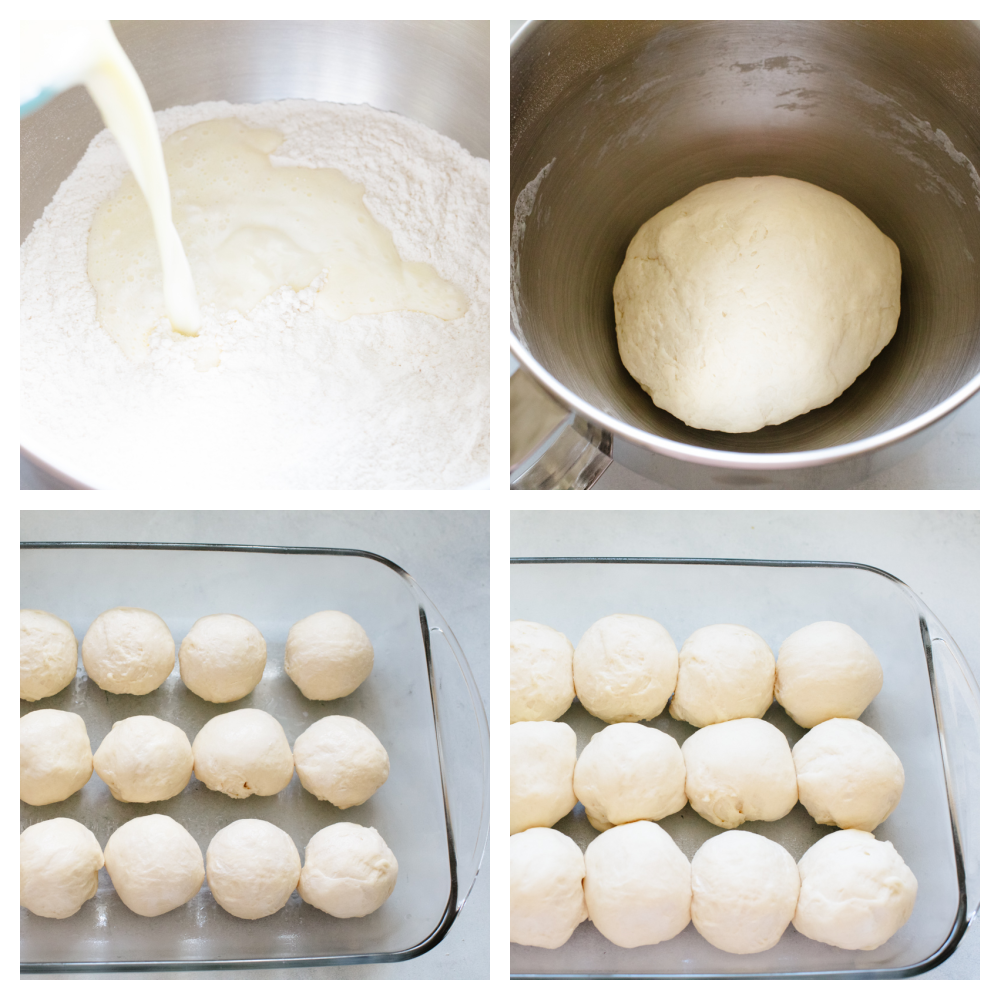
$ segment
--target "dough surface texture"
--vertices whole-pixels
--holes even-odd
[[[206,851],[206,874],[210,889],[217,903],[231,915],[244,919],[256,919],[267,916],[281,909],[297,886],[300,875],[300,862],[297,849],[291,837],[274,824],[258,819],[240,819],[226,826],[213,837]]]
[[[713,837],[703,843],[692,860],[692,920],[700,934],[715,947],[732,954],[752,954],[768,950],[777,944],[795,913],[800,883],[798,869],[792,856],[784,847],[764,837],[747,831],[731,830]]]
[[[182,729],[164,720],[151,716],[134,716],[115,723],[94,755],[94,768],[118,801],[147,802],[166,800],[179,794],[186,787],[193,771],[194,757],[190,742]]]
[[[799,860],[801,887],[793,924],[797,931],[812,939],[844,949],[873,950],[886,942],[904,925],[911,915],[917,892],[917,880],[890,842],[877,841],[871,833],[858,830],[838,830],[816,842]]]
[[[381,907],[392,893],[398,876],[398,862],[377,830],[342,821],[318,831],[307,845],[298,890],[304,901],[335,917],[345,918],[366,916]]]
[[[620,723],[610,725],[594,735],[581,753],[574,772],[574,793],[585,808],[588,819],[594,828],[602,832],[613,826],[638,820],[659,820],[680,810],[686,805],[684,756],[675,739],[662,731],[636,723]]]
[[[573,647],[565,635],[545,625],[521,620],[510,622],[510,722],[531,721],[555,721],[568,710],[575,696],[573,677]]]
[[[51,709],[41,709],[26,714],[20,718],[20,799],[29,804],[37,806],[63,801],[83,787],[90,778],[93,771],[93,758],[85,723],[78,714]]]
[[[883,677],[881,665],[875,653],[863,638],[845,624],[825,621],[811,624],[790,635],[780,647],[776,665],[775,698],[798,725],[808,729],[831,718],[857,719],[881,689]]]
[[[104,858],[97,839],[89,829],[73,819],[60,817],[29,826],[20,836],[20,904],[38,916],[62,919],[77,913],[82,905],[96,894],[98,885],[98,872],[104,865]]]
[[[284,663],[286,671],[305,697],[312,700],[331,700],[349,695],[371,674],[374,660],[374,649],[363,628],[349,616],[339,611],[320,611],[292,625],[287,639]]]
[[[254,625],[240,616],[231,614],[214,614],[202,618],[197,621],[181,643],[178,656],[181,679],[192,692],[207,701],[215,703],[228,703],[241,699],[250,693],[260,681],[266,665],[267,653],[266,641]]]
[[[20,698],[26,701],[33,702],[56,694],[68,685],[76,675],[78,647],[74,633],[68,623],[45,611],[21,609],[20,617]]]
[[[322,801],[328,801],[338,808],[345,809],[366,802],[388,778],[390,766],[387,752],[374,733],[358,720],[344,716],[329,716],[317,721],[296,739],[293,752],[295,767],[303,787]]]
[[[577,800],[573,788],[573,780],[576,761],[576,736],[569,724],[558,722],[518,722],[510,726],[510,834],[516,834],[532,827],[550,827],[573,809]]]
[[[898,248],[864,214],[840,196],[800,180],[773,176],[722,180],[702,186],[649,219],[633,237],[613,289],[619,352],[626,368],[657,405],[693,427],[736,433],[752,432],[833,402],[864,371],[895,333],[900,311],[901,266]]]
[[[277,794],[290,782],[294,769],[293,756],[281,724],[269,714],[259,709],[240,709],[214,717],[200,730],[193,743],[195,777],[214,790],[223,792],[232,798],[242,799],[254,794],[264,796]]]
[[[175,657],[175,645],[167,624],[155,613],[141,609],[120,607],[102,613],[89,627],[81,647],[83,663],[88,676],[103,690],[117,694],[144,695],[158,688],[172,671]]]
[[[678,656],[675,644],[666,629],[656,621],[642,616],[623,614],[615,614],[599,620],[584,633],[575,651],[573,665],[576,692],[587,711],[608,723],[635,722],[652,719],[661,714],[677,683]]]

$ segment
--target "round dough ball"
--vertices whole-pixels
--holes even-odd
[[[147,802],[166,800],[179,794],[186,787],[193,771],[194,757],[190,742],[182,729],[170,723],[152,716],[135,716],[115,723],[94,755],[94,768],[118,801]]]
[[[877,841],[871,833],[858,830],[839,830],[820,839],[799,860],[801,887],[793,925],[798,932],[812,939],[844,949],[873,950],[885,943],[904,925],[911,915],[917,892],[917,880],[890,843]]]
[[[211,719],[198,733],[193,743],[195,777],[212,789],[223,792],[232,798],[242,799],[254,794],[264,796],[277,794],[290,782],[294,768],[292,752],[280,723],[265,711],[247,708],[228,712]]]
[[[510,623],[510,722],[531,721],[555,721],[568,710],[575,696],[573,677],[573,647],[565,635],[545,625],[519,620]]]
[[[613,289],[619,351],[624,365],[656,405],[694,427],[742,434],[780,423],[833,401],[864,371],[894,335],[900,312],[901,268],[898,248],[862,212],[838,195],[801,180],[772,176],[731,178],[702,186],[649,219],[633,237]]]
[[[305,697],[311,700],[331,700],[349,695],[368,677],[373,668],[374,650],[363,628],[349,616],[339,611],[320,611],[298,622],[290,629],[286,645],[284,663],[286,672]]]
[[[56,694],[68,685],[76,675],[77,663],[77,642],[72,629],[68,623],[45,611],[22,609],[20,613],[20,698],[30,703]]]
[[[186,829],[170,817],[160,814],[152,814],[131,820],[120,827],[111,835],[104,849],[105,865],[115,889],[126,906],[139,915],[153,917],[177,908],[192,899],[199,891],[205,875],[202,853],[196,841]]]
[[[78,714],[50,709],[41,709],[22,716],[20,722],[20,799],[31,805],[38,806],[65,800],[84,786],[93,772],[93,758],[85,723]]]
[[[583,852],[568,836],[548,828],[533,828],[510,837],[510,940],[514,943],[551,949],[558,948],[568,941],[576,927],[587,918],[583,884],[585,865]]]
[[[758,719],[738,719],[702,728],[687,738],[682,748],[686,766],[686,792],[693,809],[706,820],[725,829],[732,829],[748,821],[775,821],[788,814],[797,802],[797,783],[791,752],[785,736],[774,725]]]
[[[66,918],[78,912],[84,902],[96,894],[98,886],[98,872],[104,865],[104,857],[96,838],[89,829],[73,819],[59,817],[29,826],[20,836],[20,904],[38,916],[53,918]]]
[[[692,860],[692,920],[699,933],[712,945],[731,954],[752,954],[768,950],[777,944],[795,913],[800,883],[798,868],[793,858],[784,847],[762,836],[746,831],[731,830],[711,838],[702,844]]]
[[[267,659],[266,642],[257,628],[243,617],[231,614],[216,614],[199,618],[181,643],[178,659],[181,678],[186,687],[204,700],[215,703],[227,703],[239,700],[249,694],[261,680]]]
[[[627,948],[659,943],[673,938],[683,930],[691,920],[691,864],[671,837],[660,827],[647,820],[611,828],[590,842],[585,854],[586,875],[584,883],[586,904],[590,918],[601,933],[614,944]]]
[[[82,658],[87,675],[103,690],[117,694],[144,695],[158,688],[173,670],[175,647],[169,628],[159,616],[143,609],[119,607],[102,613],[89,627],[82,644]]]
[[[344,918],[365,916],[377,910],[390,896],[396,883],[398,872],[397,860],[376,829],[345,822],[326,827],[315,834],[307,845],[298,886],[299,894],[305,902],[335,917]]]
[[[670,705],[670,716],[699,727],[740,718],[761,718],[772,704],[775,673],[775,659],[767,643],[750,629],[738,625],[720,624],[697,629],[685,642],[679,654],[679,668],[675,693]]]
[[[317,721],[296,739],[293,751],[294,763],[302,786],[322,801],[328,801],[338,808],[345,809],[366,802],[388,778],[390,766],[387,752],[374,733],[358,720],[344,716],[329,716]]]
[[[291,837],[277,826],[259,819],[240,819],[223,828],[211,840],[206,853],[206,875],[211,892],[219,905],[233,916],[245,919],[256,919],[270,915],[281,909],[297,886],[300,875],[300,861],[297,849]]]
[[[794,632],[780,647],[776,665],[775,698],[798,725],[808,729],[831,718],[857,719],[882,688],[882,668],[874,652],[864,639],[845,624],[834,622],[818,622]]]
[[[682,809],[687,802],[685,790],[685,767],[683,753],[673,737],[656,729],[635,723],[618,723],[607,727],[593,736],[576,763],[573,782],[574,793],[585,808],[588,819],[594,828],[603,832],[612,826],[640,820],[659,820]]]
[[[510,726],[510,833],[515,834],[532,827],[550,827],[572,810],[577,801],[573,788],[573,778],[576,761],[576,735],[567,723],[542,721],[516,723]]]
[[[577,695],[588,712],[608,723],[629,722],[652,719],[661,714],[674,690],[677,678],[678,658],[676,647],[667,630],[655,620],[636,615],[616,614],[601,619],[586,631],[577,646],[573,659],[574,681]]]
[[[793,747],[792,754],[797,776],[799,800],[817,823],[870,832],[887,818],[899,803],[904,785],[904,773],[901,761],[882,737],[859,720],[838,718],[828,720],[814,727]]]

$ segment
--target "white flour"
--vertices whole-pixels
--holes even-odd
[[[87,238],[94,212],[119,186],[127,166],[108,131],[100,132],[22,246],[21,296],[22,442],[31,450],[97,488],[335,489],[356,488],[453,488],[468,484],[488,472],[488,326],[489,314],[488,163],[416,121],[370,108],[298,100],[250,105],[209,102],[157,113],[161,138],[204,119],[237,117],[251,127],[279,129],[287,138],[272,159],[277,164],[336,168],[366,188],[365,201],[376,220],[388,228],[403,259],[427,262],[466,293],[471,305],[465,316],[448,322],[412,311],[353,317],[341,324],[312,309],[315,291],[283,289],[260,303],[249,315],[206,313],[201,333],[215,337],[222,363],[206,372],[196,371],[200,339],[154,332],[149,362],[132,363],[96,323],[96,297],[87,275]]]

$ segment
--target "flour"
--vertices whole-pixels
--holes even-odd
[[[153,332],[147,361],[130,362],[96,322],[96,296],[87,275],[87,237],[96,208],[117,190],[127,166],[107,130],[98,135],[22,246],[22,440],[29,450],[97,488],[335,489],[352,488],[456,488],[488,474],[488,321],[489,315],[488,163],[417,122],[370,108],[298,100],[250,105],[209,102],[157,113],[160,138],[200,121],[235,116],[250,127],[278,129],[286,138],[271,159],[278,165],[334,167],[365,188],[365,203],[377,221],[388,228],[403,259],[426,262],[465,292],[471,305],[464,317],[449,321],[411,311],[359,316],[338,323],[312,307],[326,275],[298,293],[286,287],[264,300],[247,315],[206,311],[199,338],[179,337],[165,321]],[[203,369],[217,348],[219,366]]]

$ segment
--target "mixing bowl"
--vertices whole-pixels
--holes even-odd
[[[518,487],[590,486],[581,469],[601,472],[600,451],[653,480],[681,488],[845,486],[873,474],[913,452],[979,389],[979,30],[977,22],[687,22],[528,22],[511,41],[511,349],[518,361],[567,414],[551,424],[550,447],[533,469],[523,472],[537,454],[514,471]],[[624,368],[617,351],[612,288],[631,238],[645,220],[702,184],[731,177],[773,174],[799,178],[835,192],[853,203],[898,245],[903,263],[901,316],[896,336],[851,387],[832,403],[777,426],[742,435],[694,429],[657,407]]]

